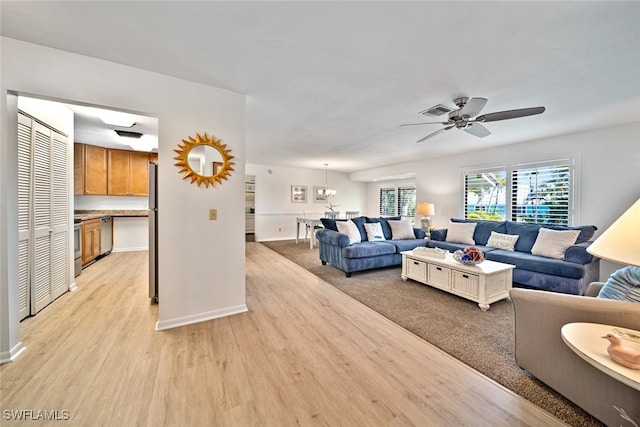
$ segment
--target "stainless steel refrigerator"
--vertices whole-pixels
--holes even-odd
[[[157,182],[157,165],[151,161],[149,164],[149,248],[149,297],[158,302],[158,205]]]

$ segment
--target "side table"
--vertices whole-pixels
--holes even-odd
[[[640,331],[636,331],[625,328],[619,328],[615,326],[591,323],[571,323],[564,325],[561,329],[562,340],[580,357],[593,366],[606,374],[635,389],[640,391],[640,370],[631,369],[612,361],[607,352],[609,342],[601,337],[609,333],[615,333],[614,328],[628,331],[640,336]],[[640,350],[640,343],[624,339],[623,342],[625,346]]]

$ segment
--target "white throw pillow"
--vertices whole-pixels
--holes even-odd
[[[411,224],[409,220],[402,220],[398,221],[394,220],[387,221],[390,226],[392,234],[392,239],[397,240],[411,239],[415,239],[415,235]]]
[[[364,225],[366,232],[368,241],[382,241],[386,240],[383,233],[381,225],[378,221],[377,223],[365,223]]]
[[[487,242],[486,246],[496,248],[502,249],[510,251],[514,251],[515,245],[520,235],[512,235],[499,233],[492,231],[490,237]]]
[[[450,222],[447,232],[445,241],[455,243],[462,243],[470,245],[475,245],[475,242],[473,238],[473,235],[477,224],[472,222],[468,223],[458,223]]]
[[[566,250],[575,243],[580,232],[579,230],[555,230],[543,228],[540,228],[535,242],[531,250],[531,254],[558,259],[564,259],[564,255]]]
[[[361,235],[356,225],[351,219],[347,221],[336,221],[336,225],[339,232],[346,234],[349,238],[350,244],[361,242]]]

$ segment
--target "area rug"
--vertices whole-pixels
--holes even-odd
[[[473,302],[411,280],[404,281],[400,278],[401,270],[400,266],[354,273],[351,278],[346,278],[343,272],[329,265],[321,265],[317,248],[309,249],[308,243],[296,243],[292,240],[261,243],[386,317],[538,406],[568,424],[575,426],[602,426],[597,420],[516,365],[513,354],[514,344],[514,316],[512,303],[506,300],[493,303],[488,311],[484,312]]]

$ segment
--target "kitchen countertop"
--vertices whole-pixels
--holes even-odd
[[[148,210],[75,210],[74,213],[74,219],[86,220],[105,217],[105,216],[118,217],[148,217]]]

